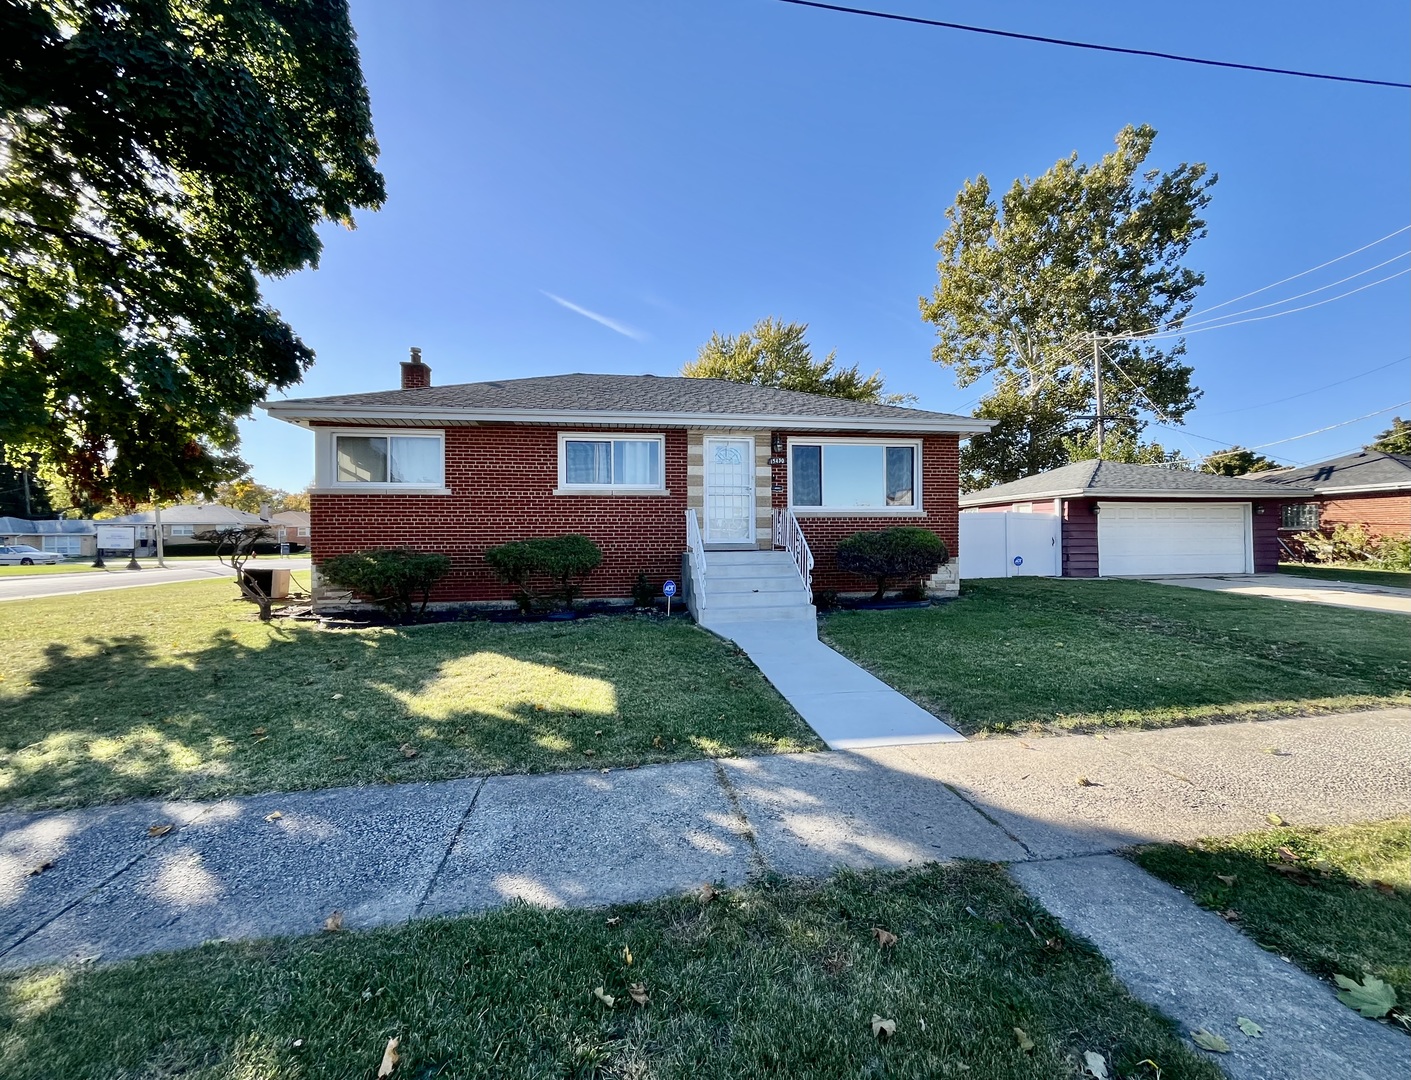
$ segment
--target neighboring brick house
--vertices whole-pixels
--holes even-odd
[[[703,552],[774,550],[776,516],[798,522],[814,556],[813,588],[862,591],[867,582],[836,570],[836,541],[852,532],[904,524],[931,528],[956,551],[959,440],[989,428],[988,420],[705,379],[577,374],[432,387],[429,370],[416,351],[402,367],[403,390],[263,403],[269,415],[311,429],[315,437],[315,482],[310,494],[311,547],[315,565],[334,555],[378,547],[411,547],[450,555],[453,568],[433,593],[433,602],[505,601],[514,591],[496,579],[483,557],[487,548],[509,541],[569,533],[585,534],[604,551],[603,564],[585,582],[586,597],[626,598],[640,572],[656,585],[679,577],[696,532]],[[333,594],[316,582],[316,597],[332,601]],[[688,531],[688,508],[697,527]]]
[[[1411,537],[1411,457],[1375,451],[1365,451],[1310,465],[1250,475],[1282,492],[1295,488],[1311,489],[1312,498],[1285,498],[1281,513],[1281,530],[1285,536],[1316,530],[1330,532],[1337,524],[1358,525],[1374,536]]]
[[[1280,497],[1250,477],[1227,478],[1187,470],[1089,459],[960,497],[964,509],[1055,513],[1061,518],[1062,574],[1066,577],[1147,576],[1260,573],[1277,571]]]
[[[283,511],[270,516],[270,527],[274,533],[277,542],[291,544],[291,550],[297,551],[308,548],[311,542],[311,517],[308,511]]]

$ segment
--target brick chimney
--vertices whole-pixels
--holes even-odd
[[[429,387],[431,383],[431,369],[423,363],[420,347],[410,347],[410,360],[401,363],[401,389],[405,390]]]

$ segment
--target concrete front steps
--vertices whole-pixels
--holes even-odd
[[[704,602],[697,611],[697,621],[709,630],[724,625],[764,622],[800,622],[813,628],[816,614],[810,595],[790,555],[783,551],[757,550],[717,550],[707,552],[703,594]]]

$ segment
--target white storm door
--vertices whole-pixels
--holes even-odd
[[[753,544],[755,540],[755,470],[753,438],[733,438],[707,437],[704,441],[704,511],[705,523],[704,542],[712,544]]]

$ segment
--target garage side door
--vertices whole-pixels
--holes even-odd
[[[1250,527],[1247,504],[1215,503],[1105,503],[1099,503],[1098,536],[1100,576],[1144,576],[1243,573],[1250,572]]]

